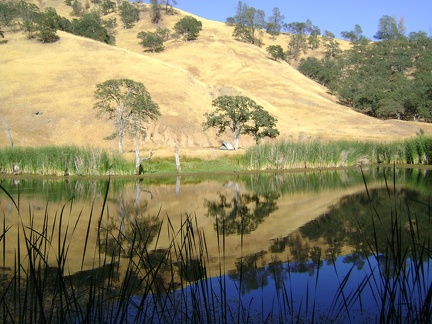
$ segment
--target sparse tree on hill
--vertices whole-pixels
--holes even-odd
[[[273,60],[278,61],[279,59],[284,60],[285,60],[286,56],[284,52],[282,47],[279,45],[271,45],[266,48],[266,49],[270,56]]]
[[[388,16],[389,15],[384,15],[379,22],[378,30],[374,37],[379,40],[396,40],[401,39],[405,37],[406,29],[404,23],[404,18],[400,19],[398,23],[396,18]]]
[[[280,12],[279,8],[275,7],[272,12],[273,16],[269,17],[266,26],[267,33],[271,34],[274,37],[280,34],[283,23],[283,21],[285,17]]]
[[[320,34],[320,30],[318,29],[319,30],[314,30],[308,37],[308,44],[310,49],[313,50],[318,49],[320,45],[320,40],[318,37]]]
[[[360,25],[356,24],[353,31],[343,31],[340,33],[341,37],[350,41],[350,42],[354,42],[359,41],[364,37],[362,34],[363,33],[362,29]]]
[[[161,11],[159,3],[159,0],[151,0],[150,3],[150,14],[152,23],[153,23],[157,24],[161,19]]]
[[[265,25],[265,14],[263,10],[256,9],[245,4],[239,1],[236,14],[234,18],[236,25],[234,30],[233,35],[236,39],[244,42],[251,43],[256,45],[261,46],[261,38],[262,30]],[[259,32],[257,36],[257,31]]]
[[[308,49],[307,41],[307,37],[308,25],[303,22],[293,22],[285,25],[285,29],[290,33],[290,40],[288,44],[288,56],[296,61],[298,59],[301,53],[306,54]]]
[[[234,17],[229,17],[227,18],[226,19],[225,24],[229,26],[234,26],[236,25],[236,21],[235,21]]]
[[[79,19],[73,19],[71,25],[70,30],[65,30],[75,34],[86,37],[109,44],[115,44],[115,38],[108,30],[104,25],[110,23],[107,21],[103,21],[97,12],[92,12],[84,15]],[[112,23],[116,23],[113,20]]]
[[[309,33],[308,40],[308,45],[311,50],[315,50],[315,49],[319,48],[320,43],[320,39],[317,37],[321,35],[320,27],[313,25],[311,20],[309,19],[306,20],[307,29],[308,35]]]
[[[326,49],[325,55],[330,58],[334,58],[343,51],[340,49],[340,45],[338,41],[336,41],[335,36],[332,32],[326,30],[324,33],[323,42],[324,46]]]
[[[0,1],[0,26],[5,26],[12,27],[13,22],[17,17],[19,13],[17,7],[14,3],[10,2],[6,2]]]
[[[119,6],[120,12],[120,16],[126,30],[127,29],[132,28],[135,22],[139,21],[139,10],[133,5],[127,1],[123,1],[121,5]]]
[[[52,8],[47,8],[45,12],[37,14],[36,23],[36,28],[38,32],[38,38],[41,42],[46,43],[52,43],[60,39],[56,33],[59,28],[61,19],[62,19],[56,12],[56,10]]]
[[[227,128],[231,130],[234,136],[234,147],[237,151],[240,135],[245,134],[253,136],[257,143],[262,137],[275,137],[280,133],[274,128],[277,120],[269,115],[263,108],[250,98],[242,96],[221,96],[212,101],[212,106],[217,108],[213,112],[204,114],[206,120],[203,124],[203,129],[214,128],[218,129],[217,135],[224,133]]]
[[[116,7],[116,3],[112,1],[108,0],[105,0],[100,3],[100,7],[102,11],[103,15],[106,15],[111,12],[114,12]]]
[[[171,33],[170,29],[162,27],[158,27],[156,30],[156,34],[158,35],[165,41],[169,40]]]
[[[159,52],[164,50],[164,41],[163,37],[156,32],[148,32],[142,31],[137,34],[137,38],[141,39],[140,43],[143,47],[147,48],[153,52]]]
[[[188,41],[197,39],[199,34],[199,33],[202,29],[202,23],[195,18],[191,16],[186,16],[180,20],[175,24],[174,29],[177,34],[181,36],[183,36],[184,40]]]
[[[103,20],[103,26],[106,28],[110,35],[113,35],[115,33],[115,29],[117,26],[117,20],[114,16],[113,18],[108,18],[107,20]]]
[[[72,10],[71,15],[77,17],[78,17],[82,16],[84,12],[84,8],[81,2],[77,0],[74,0],[72,3]]]
[[[165,8],[166,14],[172,14],[173,12],[173,5],[177,5],[177,1],[175,0],[162,0],[161,4],[165,4]]]
[[[135,137],[140,136],[142,137],[146,135],[146,130],[145,123],[156,120],[160,115],[159,107],[152,99],[149,93],[142,83],[133,81],[128,79],[112,79],[96,85],[95,98],[98,100],[93,107],[98,110],[98,116],[107,115],[109,119],[114,120],[115,126],[115,130],[109,138],[118,138],[118,146],[120,154],[123,150],[123,141],[125,136]]]

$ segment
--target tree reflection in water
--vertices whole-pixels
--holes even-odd
[[[148,204],[146,200],[142,202],[141,197],[142,190],[137,181],[136,188],[136,195],[135,200],[126,201],[122,191],[119,195],[119,208],[115,217],[108,216],[108,221],[99,228],[99,248],[101,252],[111,256],[119,255],[123,257],[129,257],[142,254],[147,251],[147,247],[153,240],[160,231],[162,223],[158,216],[145,216]]]
[[[268,282],[268,272],[265,266],[258,266],[258,261],[261,255],[259,254],[256,254],[248,256],[242,258],[236,262],[236,270],[230,273],[229,276],[232,280],[240,282],[240,291],[243,296],[253,290],[267,286]]]
[[[221,234],[228,235],[240,235],[249,234],[256,230],[259,225],[273,212],[278,209],[276,202],[280,195],[273,192],[261,195],[254,193],[240,194],[237,186],[233,197],[230,202],[225,195],[219,193],[219,200],[213,201],[205,200],[205,206],[207,210],[206,216],[214,217],[215,221],[214,226],[216,231]]]
[[[291,255],[292,271],[298,272],[311,271],[314,264],[318,265],[321,257],[329,264],[333,264],[338,256],[342,255],[345,250],[344,263],[353,264],[359,271],[363,268],[368,257],[375,254],[383,273],[389,277],[393,276],[394,268],[400,268],[417,251],[413,251],[413,241],[422,247],[429,238],[432,228],[430,220],[430,209],[429,198],[410,189],[399,189],[393,192],[387,188],[371,190],[367,193],[362,193],[348,196],[342,199],[337,206],[333,206],[327,213],[303,226],[298,230],[285,237],[274,239],[269,249],[273,253],[282,254],[288,247]],[[418,228],[422,228],[423,236],[418,235]],[[346,254],[347,248],[351,248],[351,253]],[[427,252],[422,260],[427,260]],[[382,264],[386,264],[386,269]]]

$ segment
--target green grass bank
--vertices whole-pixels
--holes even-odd
[[[187,173],[208,172],[225,172],[248,171],[279,170],[298,168],[321,168],[344,167],[377,163],[415,164],[423,164],[427,165],[432,163],[432,137],[420,136],[400,142],[385,143],[344,141],[322,142],[317,141],[299,142],[286,141],[273,144],[263,144],[248,148],[244,155],[235,155],[213,160],[206,160],[180,156],[181,172]],[[64,147],[49,147],[35,148],[25,147],[5,148],[0,150],[0,172],[9,174],[13,173],[62,176],[66,175],[91,176],[112,175],[133,175],[135,171],[134,161],[128,160],[118,154],[109,153],[102,150],[68,146]],[[145,174],[177,173],[174,155],[172,158],[153,158],[142,163],[143,170]]]

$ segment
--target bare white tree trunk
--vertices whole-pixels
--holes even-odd
[[[140,156],[140,152],[137,144],[136,143],[134,144],[135,148],[136,159],[135,167],[136,167],[135,171],[136,175],[139,175],[140,173],[140,168],[141,164],[143,161],[151,159],[152,155],[153,157],[153,152],[151,151],[149,156],[145,158],[141,158]]]
[[[179,150],[177,145],[175,148],[175,157],[177,172],[181,172],[180,160],[179,155]]]

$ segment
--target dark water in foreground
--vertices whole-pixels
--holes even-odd
[[[432,173],[426,170],[382,168],[364,171],[364,175],[358,170],[328,171],[323,172],[238,175],[201,178],[193,177],[149,179],[84,180],[80,179],[57,180],[1,179],[0,183],[7,193],[0,191],[0,208],[3,218],[1,257],[3,269],[16,269],[17,251],[25,245],[23,234],[19,235],[20,227],[33,228],[40,233],[44,227],[56,241],[60,236],[68,246],[68,257],[65,263],[66,274],[72,276],[86,274],[94,266],[97,253],[125,260],[137,250],[131,242],[137,237],[145,238],[142,251],[158,260],[154,255],[172,253],[173,241],[177,255],[182,254],[181,260],[158,268],[159,287],[174,291],[167,300],[160,296],[154,301],[154,290],[143,299],[143,286],[130,294],[131,305],[145,304],[147,309],[161,312],[150,319],[154,322],[200,321],[253,322],[277,321],[354,322],[395,318],[418,319],[432,310],[427,296],[432,282],[430,267],[432,254],[430,250]],[[131,306],[126,317],[133,323],[149,319]],[[184,221],[189,218],[195,229],[194,234],[185,234]],[[122,280],[127,265],[120,260],[118,281]],[[56,264],[56,252],[51,252],[46,264]],[[149,270],[143,265],[136,276],[145,277]],[[183,255],[185,242],[194,245]],[[184,301],[180,309],[175,303],[179,300]],[[21,252],[18,258],[26,260],[25,253]],[[105,237],[104,244],[100,244],[99,236]],[[13,206],[12,197],[19,210]]]

